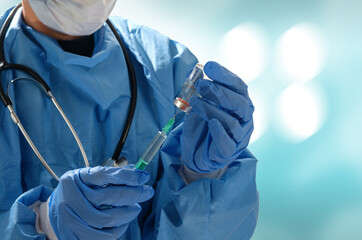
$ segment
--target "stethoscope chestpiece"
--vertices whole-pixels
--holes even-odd
[[[105,161],[102,165],[102,166],[115,167],[123,167],[127,165],[128,165],[128,161],[125,157],[121,156],[118,160],[115,160],[111,158]]]

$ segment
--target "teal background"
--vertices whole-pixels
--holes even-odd
[[[249,83],[252,100],[254,91],[262,97],[255,104],[257,115],[259,103],[263,108],[264,114],[260,120],[256,119],[256,130],[260,121],[264,120],[264,130],[260,137],[251,143],[250,148],[259,160],[257,180],[260,197],[260,211],[258,224],[252,240],[291,240],[313,239],[324,240],[351,239],[362,239],[362,106],[362,74],[361,58],[362,54],[362,0],[273,0],[222,0],[217,1],[193,0],[174,1],[148,0],[135,0],[131,1],[119,0],[113,14],[129,18],[135,22],[149,26],[185,44],[204,62],[208,60],[221,60],[220,44],[227,33],[241,23],[252,22],[262,27],[266,42],[266,64],[259,76]],[[322,33],[326,50],[325,62],[320,72],[305,84],[318,87],[322,103],[323,117],[316,132],[307,138],[296,140],[281,129],[278,100],[280,93],[296,82],[281,73],[277,63],[278,47],[278,39],[292,27],[305,21],[317,28]],[[10,0],[0,2],[0,12],[20,1]],[[304,115],[309,116],[307,110]]]

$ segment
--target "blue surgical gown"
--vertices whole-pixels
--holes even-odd
[[[19,9],[6,35],[4,48],[7,61],[25,65],[33,69],[43,77],[50,87],[76,130],[83,144],[91,166],[99,165],[111,157],[121,134],[129,106],[130,93],[127,69],[123,54],[119,44],[106,24],[95,33],[95,48],[91,58],[64,52],[55,40],[36,31],[24,23]],[[257,161],[249,151],[245,151],[237,160],[230,164],[221,179],[202,179],[186,185],[178,173],[180,166],[180,136],[182,132],[182,122],[169,136],[162,150],[146,169],[152,175],[149,184],[155,188],[156,192],[152,200],[142,204],[142,211],[138,218],[132,222],[122,239],[250,239],[256,226],[258,211],[258,196],[255,180],[256,165]],[[172,102],[179,92],[187,74],[197,61],[193,54],[182,45],[147,27],[136,25],[124,19],[118,18],[110,18],[126,45],[135,69],[138,87],[138,98],[134,119],[122,155],[126,157],[130,163],[135,163],[154,135],[176,113]],[[12,121],[5,107],[0,107],[0,239],[46,239],[45,235],[37,233],[35,226],[36,215],[29,207],[37,201],[46,201],[56,184],[37,158]],[[41,91],[37,85],[30,81],[19,81],[12,84],[9,91],[13,101],[15,110],[40,152],[58,176],[71,169],[79,168],[84,166],[83,160],[75,141],[61,117],[51,102]],[[28,76],[17,71],[6,71],[1,74],[1,84],[5,89],[12,79]],[[0,17],[0,26],[4,23],[9,11]]]

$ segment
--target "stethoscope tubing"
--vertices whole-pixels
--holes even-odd
[[[77,134],[63,110],[51,92],[50,88],[46,82],[42,79],[40,75],[30,68],[26,66],[7,62],[5,58],[4,47],[5,35],[17,11],[23,4],[18,4],[11,12],[0,30],[0,73],[6,70],[17,70],[26,73],[42,87],[44,91],[51,100],[63,118],[74,137],[82,154],[86,167],[89,167],[89,163],[85,152],[81,142]],[[117,31],[111,22],[108,19],[106,22],[122,48],[126,62],[129,78],[130,89],[131,93],[130,104],[128,111],[128,115],[126,120],[122,134],[111,160],[117,162],[125,143],[133,120],[137,101],[137,83],[134,68],[129,55],[128,56],[127,50],[122,40]],[[9,110],[12,120],[18,127],[34,152],[47,170],[57,181],[60,178],[55,174],[37,149],[21,123],[12,106],[13,104],[9,96],[5,92],[0,81],[0,97],[5,107]]]
[[[126,62],[129,77],[130,91],[131,93],[130,106],[128,110],[128,115],[125,123],[123,132],[119,141],[112,157],[112,158],[116,163],[122,151],[132,123],[136,107],[137,99],[137,83],[134,68],[129,55],[128,56],[127,50],[124,44],[117,31],[109,19],[106,22],[117,39],[123,51]]]
[[[12,107],[13,106],[9,105],[7,107],[11,115],[11,117],[14,123],[16,124],[33,151],[46,169],[52,176],[54,178],[58,181],[59,181],[59,178],[47,163],[44,159],[31,139],[22,124]]]
[[[0,74],[2,71],[9,70],[17,70],[26,73],[36,80],[44,90],[46,93],[51,91],[50,87],[47,84],[37,73],[30,68],[26,66],[17,64],[10,64],[5,61],[5,59],[0,59]],[[12,105],[12,103],[10,99],[6,94],[2,87],[0,87],[0,95],[1,99],[5,106]]]

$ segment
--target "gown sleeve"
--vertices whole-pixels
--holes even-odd
[[[45,240],[46,238],[45,234],[37,232],[35,225],[37,216],[35,212],[30,207],[39,201],[44,203],[50,195],[52,190],[46,187],[42,186],[38,186],[20,195],[11,206],[8,210],[2,210],[0,216],[0,234],[4,240],[11,240],[15,239],[22,240],[34,239],[39,240]]]

